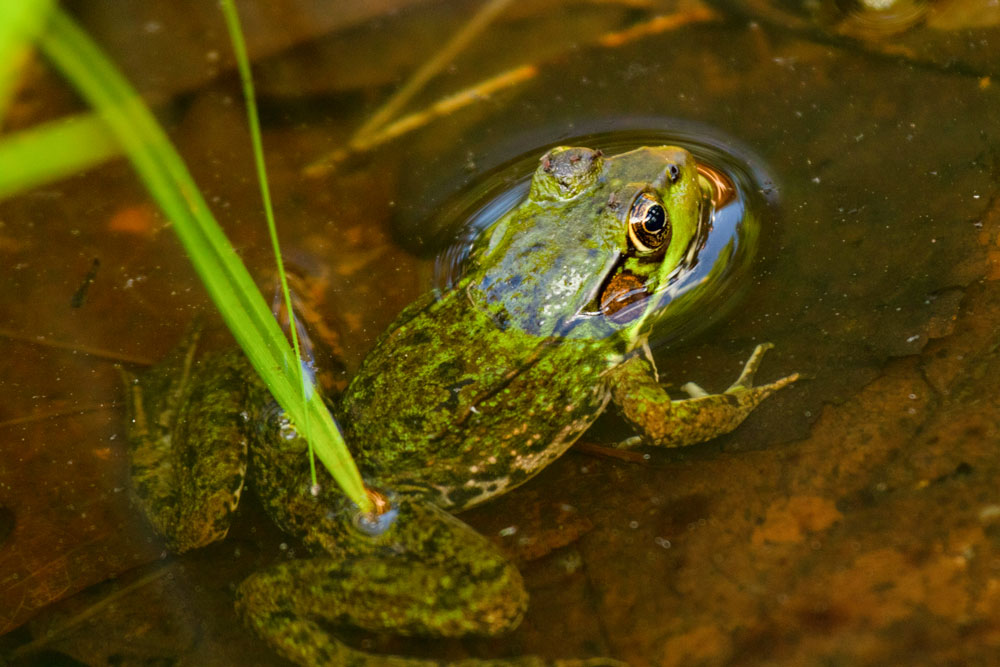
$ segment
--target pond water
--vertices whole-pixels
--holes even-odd
[[[807,378],[770,399],[733,433],[684,451],[643,449],[619,457],[602,447],[627,433],[614,415],[603,420],[571,451],[522,488],[461,516],[518,562],[532,598],[526,619],[513,634],[498,639],[406,640],[379,634],[352,637],[367,650],[450,659],[536,654],[553,658],[607,655],[635,665],[728,664],[992,664],[1000,660],[1000,131],[1000,7],[989,0],[866,2],[557,0],[509,5],[395,114],[392,133],[355,133],[406,79],[466,25],[481,2],[348,2],[333,16],[323,2],[241,3],[258,80],[267,158],[286,259],[301,278],[299,289],[324,325],[317,335],[351,372],[401,308],[438,283],[462,231],[451,222],[483,193],[513,191],[546,148],[573,140],[618,147],[639,136],[664,137],[747,172],[743,196],[760,232],[733,303],[710,301],[656,351],[661,380],[673,391],[689,380],[716,391],[730,384],[756,343],[775,343],[760,373],[766,381],[797,371]],[[122,391],[116,362],[135,370],[164,356],[198,314],[207,316],[213,345],[228,342],[187,259],[126,163],[120,160],[0,203],[0,280],[0,572],[0,655],[22,665],[69,658],[89,665],[175,659],[180,664],[286,664],[235,620],[232,590],[253,570],[301,554],[247,499],[226,541],[180,557],[169,556],[128,499]],[[78,16],[152,102],[219,218],[262,286],[273,291],[271,263],[239,93],[219,17],[161,2],[128,1],[109,6],[78,3]],[[4,131],[82,109],[65,84],[38,63],[28,74]]]

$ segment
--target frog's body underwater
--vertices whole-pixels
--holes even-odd
[[[413,635],[448,636],[500,634],[517,626],[528,603],[521,577],[490,542],[450,515],[518,487],[563,453],[613,400],[645,444],[666,447],[692,444],[732,430],[767,396],[797,379],[795,375],[758,388],[750,383],[765,346],[758,347],[738,381],[723,394],[708,395],[694,387],[689,398],[673,401],[657,382],[655,369],[642,354],[649,331],[665,307],[658,296],[677,273],[695,241],[703,195],[694,158],[682,148],[656,146],[609,157],[587,148],[555,148],[543,157],[526,200],[487,229],[475,243],[463,278],[450,291],[428,294],[404,310],[378,342],[333,408],[367,484],[391,494],[393,522],[384,530],[369,530],[328,477],[312,495],[306,444],[293,432],[240,353],[228,353],[196,361],[193,344],[180,348],[140,380],[130,379],[132,477],[137,501],[173,551],[185,551],[224,537],[244,484],[244,475],[277,525],[309,546],[312,557],[284,562],[248,577],[237,590],[237,608],[250,625],[284,656],[304,665],[432,665],[438,662],[367,654],[343,644],[329,629],[341,625]],[[605,658],[557,661],[517,657],[498,661],[468,660],[464,665],[619,665]]]

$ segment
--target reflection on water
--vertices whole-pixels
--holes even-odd
[[[725,317],[739,300],[745,286],[763,226],[772,223],[777,194],[761,160],[734,141],[709,128],[676,119],[617,119],[616,124],[633,128],[561,138],[557,144],[597,148],[612,156],[643,146],[680,145],[696,157],[705,195],[699,226],[688,257],[655,296],[666,308],[649,341],[654,348],[664,346],[682,337],[691,337]],[[453,239],[436,257],[434,284],[439,289],[448,290],[462,277],[471,248],[484,229],[525,200],[538,157],[556,144],[539,146],[491,171],[472,187],[456,194],[440,207],[440,213],[421,225],[421,234]]]
[[[893,35],[907,30],[922,20],[930,9],[931,0],[840,0],[836,3],[840,17],[826,19],[837,24],[837,29],[847,33],[852,33],[876,37]]]

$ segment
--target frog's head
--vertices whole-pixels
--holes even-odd
[[[689,262],[698,228],[703,197],[695,159],[682,147],[644,147],[611,158],[588,148],[558,147],[546,153],[534,174],[528,198],[485,232],[475,246],[465,284],[474,305],[490,313],[503,328],[515,327],[533,335],[604,338],[621,336],[628,350],[641,343],[667,300],[663,292],[683,265]]]

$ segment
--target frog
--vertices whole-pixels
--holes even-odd
[[[543,154],[524,200],[485,229],[472,244],[461,278],[448,288],[431,290],[405,308],[377,340],[341,395],[326,397],[365,482],[381,502],[377,514],[362,514],[322,470],[313,484],[307,445],[238,351],[200,355],[195,334],[142,376],[127,375],[130,467],[134,499],[171,550],[179,554],[224,538],[245,487],[251,489],[278,528],[302,542],[309,557],[290,559],[251,574],[236,588],[236,609],[245,622],[276,651],[297,664],[420,667],[442,663],[413,657],[376,655],[352,646],[337,633],[340,627],[429,637],[499,636],[518,627],[529,601],[520,573],[496,545],[454,515],[522,486],[565,452],[612,403],[637,434],[614,446],[686,447],[732,431],[767,397],[799,379],[796,373],[760,386],[752,381],[768,345],[757,346],[732,386],[714,395],[689,382],[685,397],[672,398],[660,381],[648,342],[657,322],[670,307],[666,289],[696,259],[707,189],[692,153],[679,146],[642,147],[609,157],[590,147],[558,146]],[[621,665],[615,659],[596,657],[547,660],[533,655],[461,662],[465,667],[559,665]]]

